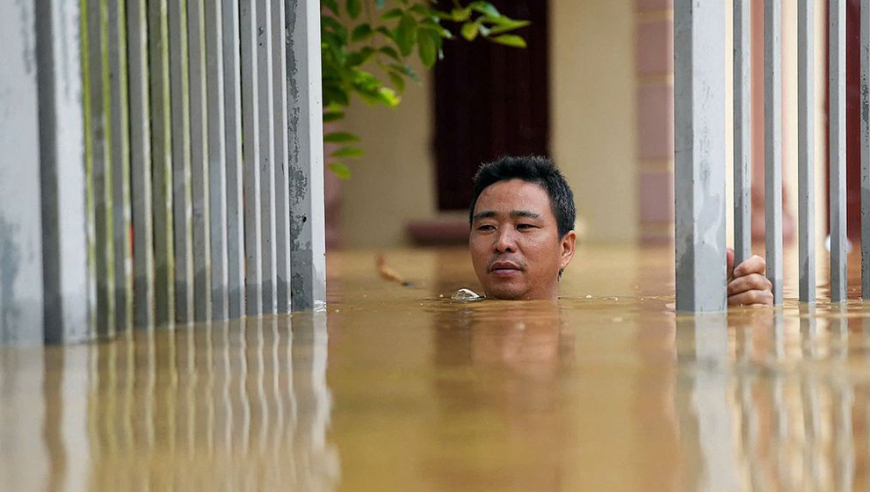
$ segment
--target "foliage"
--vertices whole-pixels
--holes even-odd
[[[443,57],[443,42],[458,39],[472,41],[479,39],[514,47],[526,48],[525,39],[511,32],[528,25],[529,21],[512,19],[500,13],[494,5],[485,1],[468,2],[453,0],[448,6],[444,0],[396,0],[322,0],[321,24],[322,46],[322,81],[324,104],[323,123],[335,122],[343,118],[354,94],[369,104],[396,107],[400,102],[407,80],[420,81],[408,62],[416,52],[425,68],[432,68],[438,59]],[[339,148],[330,154],[328,168],[343,180],[350,176],[350,168],[338,159],[350,159],[362,156],[363,150],[355,145],[360,141],[356,135],[342,131],[325,134],[324,142],[339,144]]]

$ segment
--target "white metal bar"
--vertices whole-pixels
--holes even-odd
[[[325,309],[326,295],[324,198],[320,26],[320,2],[316,0],[288,0],[286,5],[287,27],[288,126],[289,130],[291,237],[293,244],[291,252],[292,273],[291,288],[292,310]],[[722,270],[724,275],[724,248],[722,252]],[[705,6],[695,9],[704,12],[709,8]],[[724,300],[724,276],[722,294]],[[724,212],[722,218],[724,234]],[[724,145],[722,159],[724,164]]]
[[[285,0],[272,0],[273,69],[274,109],[275,229],[275,255],[277,311],[282,313],[291,311],[290,287],[291,275],[291,259],[289,192],[290,194],[288,167],[289,161],[288,148],[286,35],[286,15]]]
[[[814,40],[815,20],[813,0],[799,0],[798,13],[798,167],[799,243],[799,298],[801,302],[814,303],[816,299],[815,246],[815,165],[814,161],[815,151],[815,119],[814,76],[815,68],[814,53],[815,45]]]
[[[194,320],[193,252],[193,233],[191,183],[191,161],[189,80],[186,0],[174,0],[169,3],[169,52],[171,96],[172,146],[172,179],[175,268],[176,320],[184,324]]]
[[[241,92],[240,28],[239,3],[235,0],[221,0],[223,8],[223,40],[226,138],[227,222],[227,271],[229,304],[228,313],[229,318],[240,318],[245,312],[245,249],[243,191],[242,127]]]
[[[148,66],[148,29],[146,0],[127,0],[127,12],[129,104],[132,204],[134,325],[138,327],[153,327],[155,317],[154,308],[155,299],[154,284],[154,252],[152,208],[151,146],[150,101],[148,86],[149,73]]]
[[[81,71],[66,71],[65,67],[80,67],[82,59],[79,32],[81,23],[79,2],[51,1],[35,2],[37,24],[38,68],[41,187],[42,191],[42,249],[44,292],[44,341],[48,343],[68,343],[86,340],[94,336],[90,322],[92,272],[88,267],[88,255],[85,163],[84,114]],[[16,129],[8,129],[0,117],[0,148],[14,150],[25,140],[16,140]],[[22,188],[13,179],[8,191],[0,183],[0,196],[7,196],[18,202],[29,195],[22,195]],[[6,112],[0,100],[0,114],[14,115],[13,124],[27,127],[27,118],[17,111]],[[15,63],[9,63],[0,52],[0,63],[6,74],[14,73]],[[19,52],[7,43],[0,33],[0,42],[8,56]],[[0,225],[3,221],[3,212],[9,205],[0,198]],[[0,344],[3,340],[3,316],[0,312]],[[6,145],[5,136],[12,138],[15,145]],[[11,163],[19,165],[28,161],[12,159]],[[0,258],[4,257],[3,241],[0,241]],[[4,297],[5,285],[0,285],[0,298]],[[27,267],[28,259],[20,258],[21,265]],[[0,93],[9,94],[3,87],[0,80]],[[0,170],[4,167],[4,160],[0,156]],[[0,269],[8,266],[0,259]],[[19,99],[17,91],[11,99]],[[21,323],[22,327],[37,326]]]
[[[260,200],[261,194],[259,165],[261,161],[260,155],[258,63],[257,54],[257,27],[256,4],[253,0],[240,4],[241,69],[242,79],[242,127],[244,144],[243,150],[244,214],[245,253],[246,264],[245,269],[246,315],[259,315],[262,309],[262,272],[261,215]]]
[[[225,105],[223,7],[221,2],[207,1],[205,5],[205,26],[207,101],[209,119],[207,118],[208,148],[209,198],[211,274],[211,285],[212,319],[223,320],[228,318],[228,300],[227,207],[227,171]]]
[[[209,121],[206,80],[205,23],[204,0],[187,0],[187,25],[188,47],[190,136],[192,219],[192,241],[194,316],[195,321],[207,321],[211,319],[212,304],[211,295],[211,259],[209,193],[208,132],[207,122]]]
[[[259,94],[258,92],[259,116],[260,162],[259,166],[261,191],[260,200],[261,213],[262,275],[262,291],[263,313],[274,313],[276,308],[275,231],[275,170],[274,121],[272,29],[272,18],[271,0],[257,0],[257,46]]]
[[[172,140],[170,107],[171,103],[169,75],[169,55],[168,10],[167,0],[148,0],[148,9],[150,76],[150,82],[153,210],[155,279],[155,322],[157,326],[173,324],[175,319],[175,296],[172,200]]]
[[[832,302],[841,302],[847,299],[846,175],[846,148],[845,63],[845,27],[846,23],[845,0],[830,0],[829,29],[830,64],[829,73],[830,104],[829,113],[830,190],[831,255],[830,276],[830,294]]]
[[[86,133],[91,145],[91,184],[93,191],[95,245],[97,298],[96,327],[99,336],[109,336],[114,334],[115,322],[113,220],[112,189],[111,130],[109,108],[110,102],[104,96],[104,89],[108,83],[108,60],[107,31],[104,21],[106,0],[87,0],[88,83],[88,99],[90,103],[89,127]]]
[[[735,267],[751,256],[751,156],[752,130],[751,115],[752,93],[751,78],[751,0],[734,0],[733,7],[734,67],[733,77],[734,97],[734,223]]]
[[[781,21],[781,0],[765,0],[764,37],[765,41],[765,226],[766,261],[767,275],[773,286],[774,305],[779,306],[783,302],[782,235],[782,80],[781,57],[782,38]]]
[[[0,2],[0,65],[4,68],[0,81],[0,128],[0,173],[3,177],[0,181],[0,344],[39,343],[43,341],[43,293],[42,286],[43,266],[40,251],[42,247],[42,224],[40,215],[40,172],[39,109],[36,61],[36,28],[34,2]]]
[[[725,67],[724,51],[725,29],[724,2],[696,2],[692,0],[676,0],[675,5],[675,180],[676,210],[676,293],[678,310],[699,312],[722,311],[726,308],[725,201]],[[294,261],[294,274],[298,271]]]
[[[132,261],[130,235],[131,220],[130,187],[130,131],[128,97],[128,75],[126,25],[126,0],[113,0],[108,2],[108,37],[111,113],[112,196],[114,204],[113,225],[115,301],[115,331],[126,331],[133,326]]]
[[[870,299],[870,79],[870,26],[870,0],[862,0],[861,5],[861,94],[861,230],[861,249],[862,266],[861,271],[862,299]]]

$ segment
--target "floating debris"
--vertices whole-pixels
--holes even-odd
[[[457,291],[451,298],[452,300],[457,301],[470,302],[484,299],[484,297],[468,289],[463,288]]]
[[[411,282],[407,281],[396,271],[387,265],[385,255],[379,253],[376,257],[376,265],[378,272],[382,279],[398,283],[405,287],[412,287],[413,285]]]
[[[587,298],[585,299],[593,299],[593,296],[592,295],[588,295],[588,293],[585,297]]]

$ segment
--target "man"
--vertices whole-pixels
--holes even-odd
[[[561,173],[549,159],[537,157],[505,157],[495,162],[483,165],[475,176],[473,197],[470,207],[471,230],[469,244],[474,268],[487,297],[501,299],[558,299],[558,281],[575,254],[577,236],[573,229],[576,215],[573,194]],[[756,255],[733,268],[734,254],[730,250],[727,256],[729,276],[727,289],[729,305],[772,305],[771,283],[765,276],[765,260]]]

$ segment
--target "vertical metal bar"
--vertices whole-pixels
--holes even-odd
[[[816,299],[815,244],[815,166],[814,162],[815,150],[815,102],[814,93],[815,89],[814,32],[815,27],[814,0],[799,0],[798,13],[798,184],[799,219],[799,298],[801,302],[814,303]]]
[[[155,282],[155,324],[159,326],[174,323],[175,317],[175,306],[174,253],[172,203],[172,141],[170,105],[168,13],[167,0],[148,0],[149,16],[149,39],[152,167]]]
[[[3,177],[0,181],[0,343],[41,343],[43,339],[43,293],[41,280],[43,276],[42,249],[42,227],[40,209],[40,171],[39,108],[36,59],[37,55],[34,2],[0,2],[0,65],[4,68],[0,81],[0,128],[0,173]]]
[[[224,61],[223,51],[224,47],[223,18],[222,3],[208,0],[205,4],[205,28],[208,122],[207,126],[208,140],[209,206],[210,228],[211,283],[212,319],[223,320],[228,318],[228,303],[227,290],[228,286],[227,223],[227,165],[225,136],[226,130],[225,118]]]
[[[256,3],[253,0],[240,4],[241,68],[242,80],[242,111],[244,206],[245,266],[246,315],[258,315],[262,308],[261,212],[260,205],[261,195],[259,165],[261,160],[260,156],[258,67],[257,50],[257,26]]]
[[[288,34],[287,41],[288,132],[289,130],[291,235],[293,243],[291,253],[292,273],[291,288],[292,310],[325,309],[326,297],[324,187],[323,176],[323,150],[320,27],[320,3],[316,0],[288,0],[286,9]],[[724,303],[724,212],[722,217],[723,237],[722,262],[723,282],[722,289]],[[705,5],[694,9],[705,13],[709,7]],[[724,81],[724,54],[721,76]],[[688,13],[691,19],[691,9],[682,9]],[[724,173],[719,182],[724,183]],[[724,164],[724,140],[722,159]],[[725,14],[721,7],[718,13]]]
[[[92,155],[92,182],[95,212],[95,237],[97,297],[96,328],[99,336],[112,336],[115,327],[113,221],[112,188],[111,134],[108,83],[108,44],[106,24],[106,0],[87,0],[87,11],[90,109],[90,132]]]
[[[699,312],[724,311],[726,306],[725,206],[725,59],[724,55],[725,25],[724,2],[697,2],[690,0],[676,0],[675,9],[675,174],[676,218],[676,293],[678,310]],[[294,278],[297,271],[294,261]]]
[[[845,77],[845,25],[846,21],[845,8],[845,0],[830,0],[829,30],[830,62],[829,74],[830,102],[830,136],[829,140],[830,162],[830,218],[831,228],[830,235],[831,241],[830,290],[831,302],[843,302],[847,299],[846,190]]]
[[[189,78],[187,31],[187,0],[174,0],[169,3],[169,22],[171,106],[172,136],[172,179],[175,267],[176,322],[186,323],[193,320],[193,264],[192,231],[191,162]]]
[[[211,258],[210,243],[209,176],[207,123],[209,119],[207,104],[204,0],[187,0],[189,71],[189,82],[191,157],[192,230],[194,319],[198,321],[206,321],[211,319]]]
[[[133,325],[132,262],[130,238],[131,217],[130,190],[130,135],[128,93],[128,76],[126,30],[126,0],[113,0],[108,2],[108,39],[111,109],[112,193],[114,204],[113,222],[115,301],[116,312],[115,325],[116,331],[125,331]]]
[[[861,254],[862,262],[861,275],[862,299],[870,299],[870,0],[862,0],[861,5],[861,103],[861,239],[862,250]]]
[[[275,257],[275,171],[274,122],[272,28],[272,18],[271,0],[257,0],[257,47],[259,92],[258,96],[259,114],[260,162],[259,166],[261,193],[260,200],[262,224],[261,228],[262,260],[262,297],[264,313],[274,313],[276,308],[275,288],[276,284]]]
[[[764,21],[765,39],[765,232],[767,278],[771,281],[775,307],[781,305],[783,300],[782,245],[782,112],[781,25],[781,0],[765,0],[765,17]]]
[[[286,12],[284,0],[272,0],[273,67],[274,113],[275,223],[275,255],[277,312],[287,313],[291,310],[290,288],[291,274],[291,258],[289,192],[289,170],[287,114]]]
[[[67,343],[85,340],[94,335],[89,323],[90,291],[94,276],[88,266],[88,255],[84,131],[84,111],[82,95],[82,73],[77,69],[70,70],[66,67],[81,67],[82,55],[79,35],[80,5],[59,0],[35,2],[38,55],[37,83],[39,94],[39,157],[42,193],[42,251],[44,290],[44,342],[49,343]],[[28,128],[26,113],[6,110],[0,100],[0,114],[14,115],[10,121],[16,128],[8,128],[0,117],[0,147],[9,152],[15,151],[24,141],[16,132]],[[13,179],[8,190],[0,183],[0,196],[6,196],[18,203],[28,204],[24,187]],[[15,311],[0,309],[0,343],[4,342],[4,322],[20,322],[19,326],[39,329],[40,324],[27,324],[27,320],[6,319],[4,315]],[[3,258],[20,262],[17,268],[30,266],[27,258],[15,258],[4,253],[5,241],[0,241],[0,271],[8,271]],[[0,63],[10,80],[15,80],[15,62],[6,59],[0,53]],[[0,44],[7,55],[25,52],[16,49],[0,35]],[[11,285],[0,281],[0,297],[15,300],[5,289]],[[0,199],[0,210],[15,210],[15,206]],[[7,103],[15,104],[21,95],[16,90]],[[0,237],[4,227],[3,212],[0,212]],[[28,175],[23,167],[18,167],[15,174]],[[29,161],[12,158],[13,165]],[[0,93],[11,94],[2,87],[0,81]],[[16,35],[20,30],[8,31],[0,29]],[[35,163],[26,169],[36,169]],[[0,170],[5,166],[0,159]],[[13,140],[5,143],[6,136]]]
[[[150,98],[148,88],[149,73],[148,66],[148,29],[146,0],[127,0],[127,17],[129,85],[129,110],[132,196],[134,325],[138,327],[152,327],[155,320],[154,305],[155,301],[154,282],[154,231],[152,215],[151,147]]]
[[[752,95],[751,80],[751,0],[734,0],[733,8],[734,66],[733,78],[734,96],[734,230],[735,252],[735,267],[751,256],[751,144],[752,135],[751,112]]]
[[[241,97],[240,23],[239,4],[237,0],[221,0],[223,8],[223,42],[226,138],[227,238],[227,273],[229,305],[227,314],[231,318],[240,318],[245,312],[245,247],[243,197],[242,122]]]

